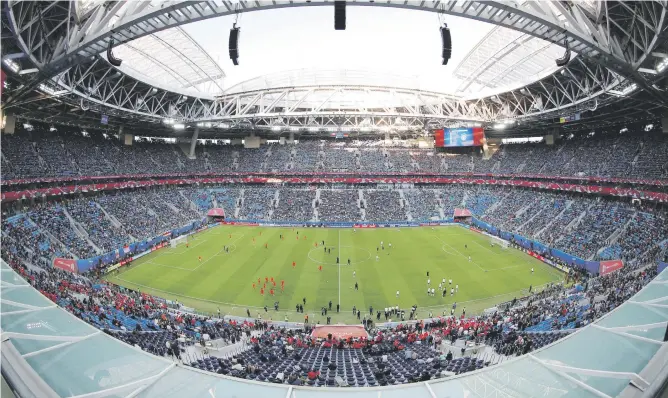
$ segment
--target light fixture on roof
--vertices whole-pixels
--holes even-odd
[[[13,60],[9,58],[8,58],[3,61],[4,63],[12,72],[17,73],[20,71],[20,66]]]
[[[658,73],[660,73],[668,67],[668,58],[665,58],[658,64],[656,69]]]
[[[173,127],[176,130],[184,130],[186,128],[185,124],[181,123],[176,123],[178,124],[174,124]]]

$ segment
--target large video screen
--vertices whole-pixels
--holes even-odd
[[[452,147],[475,146],[482,146],[484,139],[484,128],[476,127],[474,128],[458,128],[435,130],[434,133],[436,147]]]

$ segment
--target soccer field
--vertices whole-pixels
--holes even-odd
[[[517,250],[490,245],[490,238],[458,226],[409,228],[347,229],[219,226],[189,237],[189,247],[165,248],[140,258],[117,274],[113,273],[107,278],[110,282],[179,302],[203,312],[215,313],[219,307],[222,314],[245,315],[248,308],[253,316],[261,315],[264,319],[302,321],[304,316],[295,312],[295,305],[306,299],[305,311],[311,322],[326,323],[320,309],[332,300],[331,322],[357,322],[352,313],[353,305],[368,315],[370,305],[375,310],[397,305],[406,310],[417,304],[419,318],[440,315],[445,309],[449,315],[452,303],[456,301],[458,315],[464,307],[469,315],[527,292],[530,285],[539,289],[545,284],[562,280],[561,272]],[[273,277],[276,282],[275,295],[271,296],[269,291],[274,286],[269,282],[262,296],[258,282]],[[445,298],[439,291],[438,286],[443,278],[453,280]],[[435,296],[427,296],[428,278],[436,292]],[[459,290],[452,297],[449,290],[459,284]],[[272,308],[275,300],[281,304],[278,313]],[[341,311],[338,315],[334,309],[340,301]],[[263,309],[265,305],[270,309],[266,314]],[[286,288],[280,290],[283,279]],[[337,256],[342,262],[337,266]],[[357,281],[359,290],[353,288]]]

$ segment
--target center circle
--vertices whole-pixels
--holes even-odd
[[[348,258],[352,259],[350,265],[356,265],[370,260],[372,256],[369,250],[352,246],[340,246],[340,252],[339,247],[331,248],[331,254],[326,254],[322,248],[314,248],[309,251],[308,258],[313,262],[317,264],[328,265],[337,265],[336,258],[340,254],[340,265],[347,265]]]

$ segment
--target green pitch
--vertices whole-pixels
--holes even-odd
[[[201,312],[215,314],[219,308],[222,314],[245,315],[248,308],[253,316],[276,320],[303,320],[303,315],[295,313],[295,305],[306,299],[305,313],[309,314],[310,322],[325,321],[320,309],[333,301],[332,322],[357,322],[351,313],[354,305],[367,315],[371,305],[375,310],[397,305],[405,309],[417,304],[419,318],[448,313],[456,300],[458,315],[464,307],[469,315],[527,292],[530,285],[539,290],[546,284],[563,280],[561,274],[555,269],[517,250],[490,245],[490,238],[456,226],[443,227],[359,229],[305,229],[227,226],[220,226],[190,237],[189,244],[160,250],[136,260],[133,265],[106,278],[112,283],[180,302]],[[453,282],[444,298],[438,287],[443,278]],[[268,282],[263,296],[259,293],[267,277],[276,280],[276,287]],[[427,279],[436,296],[427,295]],[[274,301],[281,303],[279,313],[273,310]],[[449,290],[459,284],[459,290],[452,297]],[[335,308],[340,301],[342,311],[336,315]],[[286,286],[281,290],[282,279]],[[342,264],[337,266],[337,256]]]

